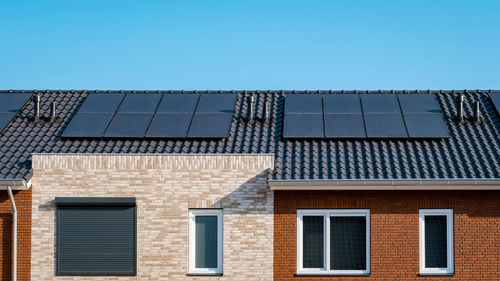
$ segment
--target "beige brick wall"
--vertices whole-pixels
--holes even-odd
[[[239,280],[272,280],[273,268],[273,194],[267,186],[267,172],[273,168],[274,158],[270,155],[130,155],[35,154],[33,158],[32,271],[32,280]],[[53,201],[55,197],[117,196],[122,197],[137,197],[137,277],[77,277],[55,276],[55,206]],[[187,276],[188,268],[188,208],[224,208],[223,225],[223,276]]]

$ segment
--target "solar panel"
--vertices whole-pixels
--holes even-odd
[[[193,117],[193,113],[189,114],[156,114],[153,118],[145,137],[159,138],[164,137],[172,137],[177,138],[186,137],[188,132],[189,126]]]
[[[13,119],[19,112],[24,106],[27,102],[32,96],[32,94],[20,94],[2,93],[0,96],[0,133],[2,133]]]
[[[93,138],[102,137],[106,128],[110,122],[113,116],[113,113],[82,113],[78,112],[73,118],[70,123],[65,129],[61,137],[89,137]]]
[[[396,94],[361,94],[360,96],[364,113],[367,114],[392,114],[401,113],[401,111]]]
[[[326,138],[365,138],[366,136],[364,123],[362,114],[324,114],[324,120],[325,126],[324,126]]]
[[[285,114],[284,122],[283,135],[284,138],[324,138],[323,119],[323,114]]]
[[[367,137],[372,138],[408,138],[408,136],[403,119],[401,114],[365,114],[364,117],[366,128]]]
[[[123,100],[118,110],[118,113],[141,113],[154,114],[163,95],[155,94],[127,94]]]
[[[124,137],[135,138],[143,138],[145,135],[152,118],[154,114],[139,114],[121,113],[117,113],[109,125],[104,135],[106,137],[119,137],[126,138]]]
[[[402,94],[398,96],[399,100],[403,114],[439,114],[441,113],[433,94]]]
[[[450,136],[441,115],[437,114],[405,114],[404,117],[409,136],[411,138],[449,138]]]
[[[12,113],[17,114],[23,107],[32,96],[32,94],[19,94],[5,93],[1,93],[0,96],[0,113]]]
[[[358,95],[343,94],[337,94],[335,95],[323,95],[323,101],[324,113],[327,114],[348,113],[352,113],[361,114],[362,112],[361,108],[360,99]]]
[[[489,94],[491,101],[492,101],[495,108],[498,114],[500,115],[500,93],[491,93]]]
[[[207,94],[205,95],[201,95],[197,106],[196,113],[204,114],[233,113],[235,105],[237,94]]]
[[[197,105],[200,94],[165,94],[162,99],[160,103],[156,112],[159,113],[189,113],[193,114]]]
[[[306,113],[322,114],[323,110],[322,101],[322,95],[306,94],[291,94],[285,96],[285,114],[290,114],[295,113],[299,114]]]
[[[224,138],[228,136],[228,134],[232,120],[232,114],[223,113],[221,114],[198,114],[198,113],[194,115],[187,137],[192,138]]]
[[[114,113],[124,98],[125,94],[89,94],[82,105],[78,112],[81,113]]]
[[[0,133],[2,133],[10,122],[11,122],[14,117],[15,117],[16,113],[0,113]]]

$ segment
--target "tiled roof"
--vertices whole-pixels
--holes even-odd
[[[500,120],[488,96],[488,91],[429,91],[435,94],[451,136],[448,140],[285,140],[281,138],[283,118],[284,95],[296,93],[325,94],[354,93],[346,91],[233,91],[238,94],[235,117],[232,123],[229,137],[225,140],[81,140],[60,139],[60,135],[87,95],[97,91],[44,91],[39,93],[41,97],[41,114],[49,115],[51,101],[57,103],[58,116],[62,119],[60,123],[52,124],[34,124],[27,121],[32,114],[32,101],[28,104],[7,130],[0,137],[0,179],[29,177],[31,166],[31,153],[215,153],[248,154],[268,153],[275,154],[275,168],[272,178],[277,180],[310,179],[441,179],[500,178]],[[465,116],[472,116],[474,101],[481,101],[481,112],[484,122],[478,124],[469,122],[458,124],[451,120],[456,113],[455,98],[457,93],[463,93],[465,97]],[[265,101],[271,101],[273,121],[269,124],[244,122],[248,109],[245,101],[247,95],[255,95],[257,104],[256,117],[262,117]],[[428,91],[381,91],[385,93],[428,93]],[[178,93],[181,91],[145,91],[149,93]],[[220,93],[217,91],[196,91],[203,94]],[[10,91],[14,92],[31,92],[29,91]]]

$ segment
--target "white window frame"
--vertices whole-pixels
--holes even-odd
[[[222,264],[223,234],[223,209],[190,209],[189,212],[189,274],[209,275],[222,274],[223,271]],[[216,216],[217,218],[217,261],[217,268],[195,268],[196,246],[196,227],[195,220],[196,216]]]
[[[297,275],[366,275],[370,274],[370,209],[303,209],[301,210],[297,210]],[[329,218],[334,216],[339,216],[343,217],[354,216],[366,217],[366,270],[330,270],[330,220]],[[323,260],[324,268],[303,268],[303,216],[323,216],[324,220],[324,237],[323,254],[324,262]]]
[[[454,273],[453,243],[453,209],[420,209],[419,214],[419,238],[420,246],[420,274],[425,275],[445,275]],[[439,215],[446,216],[447,226],[447,263],[448,267],[444,268],[426,268],[425,265],[425,216],[429,216]]]

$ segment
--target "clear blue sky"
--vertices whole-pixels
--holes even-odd
[[[224,89],[311,89],[500,89],[500,0],[470,0],[360,1],[353,0],[337,1],[292,0],[284,1],[208,1],[64,1],[2,1],[0,5],[0,89]]]

